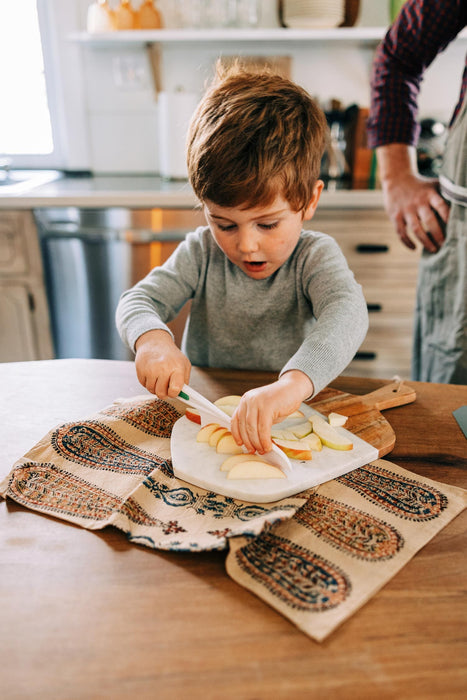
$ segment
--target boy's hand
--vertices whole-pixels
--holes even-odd
[[[231,431],[235,440],[239,445],[244,444],[249,452],[257,451],[260,455],[272,450],[271,429],[272,425],[280,421],[299,408],[302,401],[313,394],[314,389],[313,384],[306,374],[298,370],[290,370],[272,384],[254,389],[245,393],[232,417]]]
[[[159,398],[176,397],[182,389],[183,385],[189,382],[191,364],[187,357],[181,352],[172,339],[169,333],[164,330],[152,330],[140,336],[135,345],[136,354],[135,359],[135,366],[138,379],[145,388]]]

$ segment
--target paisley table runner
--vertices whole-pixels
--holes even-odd
[[[316,488],[274,503],[252,504],[216,494],[177,479],[173,474],[170,456],[170,435],[173,424],[185,410],[180,404],[145,396],[117,401],[88,419],[57,426],[16,463],[7,478],[0,484],[0,493],[33,510],[67,520],[88,529],[101,529],[111,524],[124,532],[130,541],[156,549],[175,551],[229,550],[226,563],[227,573],[238,583],[253,592],[319,642],[377,592],[420,549],[467,505],[467,491],[424,479],[381,459]]]

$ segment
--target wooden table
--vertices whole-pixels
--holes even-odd
[[[72,700],[110,698],[158,699],[335,699],[453,699],[467,696],[467,611],[465,585],[467,578],[467,511],[456,518],[371,600],[322,644],[312,641],[271,608],[231,580],[224,571],[225,553],[184,554],[156,552],[129,543],[121,532],[111,529],[95,533],[34,513],[9,501],[0,501],[0,696],[6,700],[29,698]],[[136,381],[131,362],[62,360],[0,365],[0,475],[7,475],[14,461],[57,423],[84,417],[118,397],[145,393]],[[467,402],[467,387],[415,383],[417,403],[385,412],[398,437],[390,459],[413,472],[453,485],[467,487],[466,465],[467,442],[453,418],[451,411]],[[273,379],[271,374],[194,369],[191,384],[211,398],[239,392]],[[380,381],[345,377],[333,383],[333,387],[362,394],[380,386]]]

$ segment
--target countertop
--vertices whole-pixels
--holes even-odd
[[[101,698],[218,699],[288,700],[292,697],[313,699],[358,698],[362,700],[407,698],[429,700],[466,697],[467,609],[465,596],[467,510],[460,514],[430,541],[384,588],[321,644],[315,643],[270,607],[226,576],[223,552],[183,553],[156,551],[129,543],[123,533],[110,527],[95,533],[29,510],[9,500],[0,502],[0,595],[2,600],[1,685],[4,698]],[[0,365],[1,394],[0,407],[0,473],[7,474],[15,459],[31,447],[54,424],[85,417],[118,397],[142,394],[132,362],[92,360],[60,360]],[[396,434],[396,446],[388,458],[411,472],[448,484],[466,488],[466,441],[452,415],[452,410],[467,402],[467,387],[410,382],[418,396],[414,403],[384,412]],[[275,378],[268,373],[193,369],[190,383],[213,400],[223,395],[240,393]],[[378,388],[384,381],[342,376],[332,386],[359,395]]]
[[[141,208],[180,208],[191,209],[197,205],[197,199],[187,181],[168,181],[154,175],[141,175],[103,176],[90,177],[70,176],[62,176],[51,182],[29,189],[23,188],[16,193],[0,191],[0,210],[19,210],[49,207],[71,206],[85,208],[116,207]],[[382,208],[383,203],[381,190],[370,191],[360,190],[342,190],[330,191],[326,190],[320,200],[320,208]]]

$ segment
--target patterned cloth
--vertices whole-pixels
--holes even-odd
[[[182,481],[173,475],[170,454],[170,436],[173,424],[184,411],[179,404],[145,397],[117,401],[91,418],[55,427],[15,465],[7,478],[0,485],[0,494],[37,511],[61,518],[92,530],[112,525],[124,531],[130,541],[156,549],[179,551],[229,550],[226,564],[229,575],[287,617],[309,636],[320,641],[377,592],[412,556],[467,505],[467,492],[418,477],[382,459],[318,487],[275,503],[253,504],[218,495]]]

